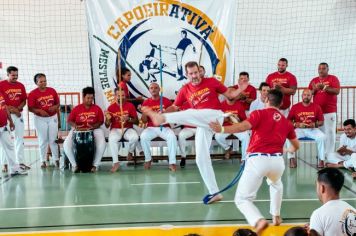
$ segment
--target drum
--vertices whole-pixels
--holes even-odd
[[[93,163],[95,152],[95,140],[93,131],[74,131],[73,134],[73,141],[74,155],[79,171],[86,172],[90,172],[93,165]]]

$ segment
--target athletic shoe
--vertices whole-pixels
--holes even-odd
[[[18,170],[10,174],[11,177],[19,175],[27,175],[29,174],[25,171],[20,169],[21,170]]]

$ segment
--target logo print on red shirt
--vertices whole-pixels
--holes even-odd
[[[273,114],[273,120],[278,121],[281,119],[281,114],[277,112]]]

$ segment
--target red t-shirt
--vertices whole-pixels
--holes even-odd
[[[337,110],[337,95],[331,94],[323,90],[317,90],[314,95],[313,98],[313,102],[321,107],[322,110],[324,114],[329,113],[335,113]],[[312,79],[309,85],[309,89],[312,90],[312,84],[315,83],[313,84],[321,83],[329,87],[334,88],[340,88],[340,84],[338,78],[333,75],[329,75],[325,78],[316,77]]]
[[[45,111],[51,116],[55,115],[57,113],[56,111],[52,112],[49,112],[49,108],[55,105],[59,104],[59,98],[57,93],[53,88],[49,87],[47,87],[45,91],[41,91],[37,88],[31,91],[28,96],[28,107],[30,108],[34,108],[41,109]]]
[[[122,81],[119,83],[119,87],[121,87],[121,88],[124,92],[126,98],[129,98],[129,90],[126,82]]]
[[[112,121],[110,129],[117,128],[121,129],[121,120],[120,122],[121,112],[120,105],[116,103],[112,103],[107,109],[110,113],[112,117]],[[135,107],[132,103],[128,102],[126,102],[122,104],[122,112],[124,116],[127,115],[132,118],[137,118],[137,113]],[[124,128],[132,128],[133,126],[134,125],[130,122],[126,122],[123,124]]]
[[[314,123],[317,121],[324,121],[324,119],[322,111],[319,105],[313,104],[315,103],[310,103],[309,106],[304,106],[302,102],[296,103],[298,104],[293,105],[288,115],[288,119],[299,123],[302,122],[308,124]]]
[[[142,106],[146,106],[151,108],[153,111],[158,112],[160,111],[160,99],[155,100],[151,98],[147,98],[143,103]],[[164,97],[163,96],[162,104],[162,108],[165,109],[172,105],[172,103],[168,98]],[[152,122],[150,118],[148,116],[148,122],[147,127],[155,127]],[[166,124],[168,125],[163,125],[167,127],[170,125]]]
[[[189,106],[194,109],[213,109],[220,110],[220,102],[217,95],[227,92],[227,88],[220,82],[213,78],[204,78],[199,85],[194,86],[191,82],[183,86],[179,92],[173,105],[180,107],[186,102],[188,102]]]
[[[247,150],[248,153],[252,153],[256,152],[273,154],[274,153],[283,153],[283,146],[286,140],[286,138],[291,139],[295,139],[296,135],[292,123],[288,120],[277,110],[273,108],[265,108],[267,109],[257,110],[252,112],[247,120],[252,126],[252,133],[248,149]]]
[[[5,97],[3,96],[1,92],[0,93],[0,127],[3,127],[7,125],[7,118],[8,120],[7,111]]]
[[[242,92],[246,97],[246,98],[255,100],[257,97],[257,95],[256,88],[251,85],[248,85],[246,89]],[[244,100],[240,100],[240,101],[244,107],[246,111],[250,109],[250,103],[248,103]],[[234,85],[233,88],[238,89],[239,87],[238,85]]]
[[[282,74],[277,71],[267,76],[266,83],[268,83],[271,88],[275,88],[275,83],[279,83],[284,87],[286,88],[295,87],[297,86],[297,81],[295,76],[289,72],[287,70],[286,72]],[[283,102],[281,107],[279,108],[282,110],[284,110],[290,107],[291,103],[291,98],[290,100],[291,95],[284,94],[283,98]]]
[[[68,121],[74,122],[78,128],[82,128],[87,129],[91,128],[93,124],[97,123],[101,123],[104,121],[104,117],[103,112],[101,108],[95,104],[92,104],[89,109],[86,108],[84,104],[80,104],[73,108],[68,118]]]
[[[221,110],[225,113],[231,113],[237,115],[237,116],[241,122],[247,118],[246,116],[245,109],[244,105],[240,102],[238,101],[233,104],[234,105],[229,105],[226,100],[221,103]],[[225,126],[229,126],[233,124],[229,121],[226,121],[222,124]]]
[[[26,91],[24,86],[23,84],[19,82],[11,83],[7,80],[5,80],[0,82],[0,91],[3,95],[5,99],[7,105],[10,106],[18,107],[23,101],[26,101],[27,97]]]

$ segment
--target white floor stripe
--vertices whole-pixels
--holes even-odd
[[[200,184],[200,182],[170,182],[172,183],[166,182],[168,183],[146,183],[130,184],[133,186],[139,186],[154,185],[172,185],[187,184]]]
[[[56,206],[48,206],[30,207],[8,208],[0,208],[0,211],[6,211],[27,210],[33,210],[52,209],[56,209],[77,208],[84,208],[105,207],[109,207],[130,206],[138,206],[147,205],[145,206],[154,205],[174,205],[195,204],[203,204],[203,202],[201,201],[191,201],[189,202],[157,202],[135,203],[120,203],[106,204],[78,205]],[[314,201],[319,201],[319,199],[314,198],[316,199],[283,199],[283,202],[287,202]],[[255,200],[255,202],[268,202],[271,200],[267,199],[262,199],[258,200]],[[345,198],[341,200],[352,201],[356,201],[356,198]],[[233,203],[233,201],[222,201],[219,203]]]

